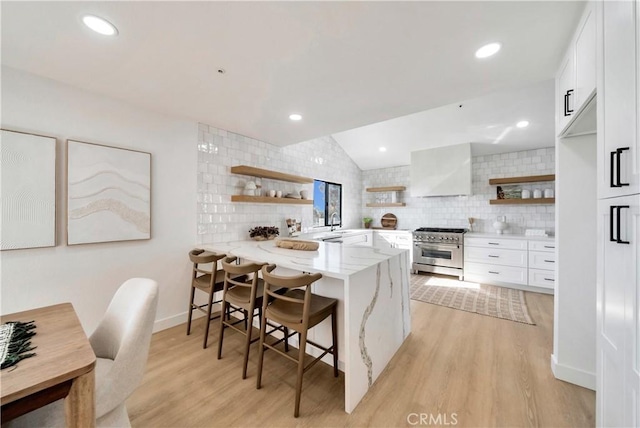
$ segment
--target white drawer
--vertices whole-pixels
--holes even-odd
[[[464,271],[465,281],[469,276],[469,279],[476,279],[480,281],[485,281],[490,283],[494,281],[527,285],[527,269],[518,267],[493,265],[469,262],[465,262],[464,267]]]
[[[529,241],[528,249],[531,251],[551,252],[555,252],[555,242],[553,241]]]
[[[529,251],[529,268],[537,269],[554,270],[555,268],[555,253],[544,252],[534,251]]]
[[[467,246],[474,247],[497,248],[520,250],[527,250],[527,240],[513,239],[488,238],[478,237],[464,237],[464,243],[465,247]]]
[[[492,248],[469,247],[465,246],[464,251],[464,260],[469,262],[484,263],[499,265],[522,267],[527,268],[527,251]]]
[[[551,270],[529,269],[529,285],[553,289],[555,282],[555,271]]]
[[[396,237],[396,242],[399,246],[404,244],[408,245],[412,245],[412,238],[411,234],[398,234]]]

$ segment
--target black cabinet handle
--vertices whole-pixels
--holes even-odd
[[[620,187],[620,186],[616,184],[614,176],[615,176],[615,163],[616,165],[615,159],[617,155],[617,151],[612,151],[610,154],[610,187],[613,188]],[[619,161],[618,164],[619,166]]]
[[[490,242],[487,244],[492,245],[501,245],[498,243]]]
[[[493,258],[499,258],[499,256],[495,255],[488,255],[488,257]]]
[[[564,116],[570,116],[573,112],[574,110],[569,109],[569,99],[570,95],[575,91],[571,90],[567,90],[565,95],[564,96]]]
[[[614,242],[620,244],[629,244],[629,241],[625,241],[620,238],[621,230],[620,214],[622,209],[626,209],[631,208],[627,205],[617,206],[613,205],[610,208],[610,223],[609,227],[610,235],[609,242]],[[614,236],[614,211],[616,212],[615,219],[615,228],[616,236]]]
[[[621,183],[621,155],[624,151],[629,150],[629,147],[625,147],[623,148],[618,148],[610,153],[610,187],[615,188],[629,186],[629,183]]]
[[[612,205],[609,212],[610,218],[609,233],[610,231],[610,239],[609,237],[610,242],[615,242],[617,241],[615,237],[614,236],[614,211],[615,211],[617,207]]]
[[[554,282],[554,279],[550,278],[544,278],[545,281],[549,281]]]
[[[493,271],[488,271],[488,273],[493,274],[499,274],[499,272]]]
[[[617,233],[616,243],[623,244],[628,244],[631,242],[627,241],[624,241],[620,239],[620,213],[622,209],[626,209],[631,208],[627,205],[623,205],[625,206],[617,206],[617,225],[616,229]]]
[[[617,159],[616,164],[617,164],[616,173],[617,187],[629,186],[629,183],[621,183],[621,177],[620,179],[621,170],[620,166],[621,160],[620,162],[622,152],[630,149],[628,148],[630,147],[626,147],[622,148],[618,148],[616,151],[617,155]]]

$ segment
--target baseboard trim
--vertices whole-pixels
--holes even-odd
[[[165,318],[156,320],[153,329],[153,333],[155,333],[187,322],[187,312],[182,313]],[[196,314],[194,312],[194,319],[196,318]],[[202,316],[199,313],[198,316]]]
[[[551,368],[552,372],[557,379],[567,382],[592,390],[596,391],[596,377],[595,373],[590,372],[564,365],[558,363],[554,353],[551,356]]]

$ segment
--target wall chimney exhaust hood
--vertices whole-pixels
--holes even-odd
[[[459,144],[461,145],[448,146],[412,152],[411,157],[410,177],[411,181],[411,196],[417,197],[471,195],[471,143]]]

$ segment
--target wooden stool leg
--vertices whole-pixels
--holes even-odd
[[[299,332],[300,341],[299,346],[298,367],[297,374],[296,393],[294,415],[297,418],[299,414],[300,403],[302,384],[304,369],[304,360],[306,345],[307,334],[307,330],[303,330],[302,332]]]
[[[289,332],[288,327],[285,326],[284,329],[285,340],[285,344],[284,349],[285,347],[285,352],[289,352],[289,342],[288,340],[289,336]]]
[[[209,296],[207,313],[205,329],[205,332],[203,344],[203,349],[206,349],[208,340],[209,330],[211,318],[212,307],[214,295],[214,292],[213,287],[210,291]]]
[[[267,327],[266,319],[264,313],[266,311],[261,311],[261,319],[260,332],[259,347],[258,368],[256,388],[259,389],[261,388],[261,380],[263,364],[264,354],[264,344],[266,333],[266,325]]]
[[[244,354],[244,359],[243,372],[242,379],[246,379],[247,375],[247,370],[249,354],[251,342],[252,332],[252,322],[253,318],[254,308],[253,303],[250,307],[249,311],[244,313],[251,313],[251,318],[248,327],[246,330],[246,340]],[[245,316],[245,324],[247,323],[247,319]]]
[[[224,334],[225,324],[224,316],[221,316],[220,319],[219,341],[218,346],[218,352],[217,359],[221,359],[222,353],[222,347]],[[222,314],[224,314],[224,311],[229,309],[228,308],[229,304],[226,302],[225,297],[227,296],[223,296],[223,299],[221,303],[222,305]]]
[[[337,305],[335,305],[333,309],[331,317],[332,317],[332,328],[333,350],[334,373],[334,377],[338,377],[339,373],[338,372],[338,351],[337,328]]]
[[[187,335],[190,335],[190,330],[192,321],[193,307],[194,298],[195,292],[195,287],[191,286],[190,298],[189,309],[188,320],[187,331]]]

